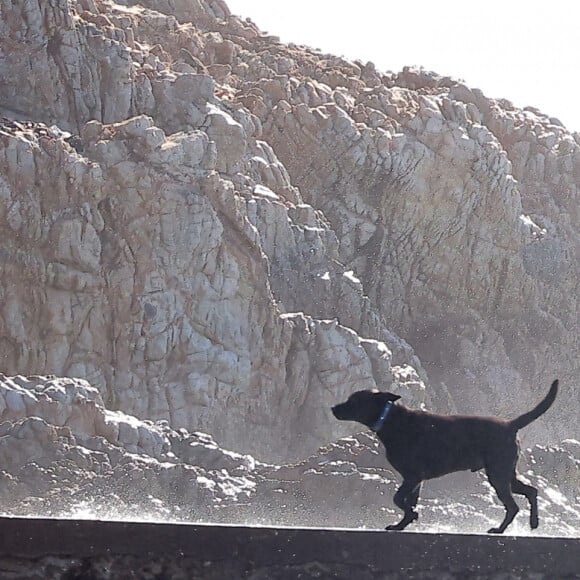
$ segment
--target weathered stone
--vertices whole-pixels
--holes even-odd
[[[180,99],[184,100],[192,100],[197,103],[203,104],[212,99],[215,88],[215,82],[211,76],[199,74],[182,74],[177,76],[175,83],[175,96]]]

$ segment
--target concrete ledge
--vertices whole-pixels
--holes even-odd
[[[47,578],[79,579],[144,578],[239,578],[266,579],[325,578],[345,579],[406,578],[580,578],[580,538],[519,537],[476,535],[434,534],[295,528],[265,528],[230,526],[16,518],[0,518],[0,575],[1,579]]]

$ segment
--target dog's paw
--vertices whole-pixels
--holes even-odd
[[[385,530],[390,531],[399,531],[403,530],[411,523],[418,519],[418,512],[413,512],[406,515],[401,521],[396,524],[389,525],[385,527]]]
[[[535,529],[538,528],[539,524],[539,521],[537,516],[534,518],[535,517],[531,517],[530,521],[530,525],[531,529]]]
[[[501,534],[505,531],[498,527],[499,528],[490,528],[487,532],[487,533],[494,534]]]

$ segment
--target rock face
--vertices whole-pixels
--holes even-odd
[[[324,443],[353,431],[333,420],[327,408],[357,388],[388,388],[406,395],[406,403],[439,409],[514,414],[531,408],[557,376],[564,387],[550,418],[534,424],[525,435],[546,445],[577,435],[578,219],[579,137],[536,110],[519,110],[449,78],[414,69],[382,74],[369,63],[351,62],[302,47],[284,45],[231,13],[222,1],[116,3],[102,0],[56,0],[50,3],[0,1],[0,115],[0,358],[5,374],[70,376],[87,379],[98,391],[100,405],[148,421],[166,420],[169,428],[208,431],[225,446],[270,461],[305,457]],[[48,438],[61,437],[28,414],[9,429],[41,430]]]
[[[0,100],[5,113],[0,154],[0,224],[2,235],[2,294],[0,355],[6,372],[48,373],[89,378],[110,406],[147,419],[167,419],[172,426],[207,429],[232,445],[267,458],[301,456],[342,431],[329,417],[328,407],[358,384],[361,388],[413,384],[420,402],[425,385],[410,365],[421,368],[410,347],[387,330],[354,274],[339,263],[338,239],[323,215],[302,200],[287,171],[263,139],[261,121],[241,105],[214,95],[220,90],[205,66],[228,66],[237,48],[218,34],[179,25],[173,17],[118,5],[77,5],[74,9],[65,2],[51,6],[8,6],[2,34],[15,44],[3,64],[3,75],[14,83],[2,85]],[[24,43],[43,54],[34,59],[33,74],[21,79]],[[326,313],[308,307],[329,291],[342,297],[330,299]],[[160,36],[169,42],[151,52],[142,46]],[[30,81],[56,92],[41,95],[27,85]],[[203,67],[194,57],[202,48],[209,53]],[[218,22],[209,7],[200,5],[210,22]],[[20,100],[17,112],[15,94],[26,94],[31,102]],[[326,319],[343,310],[340,324]]]

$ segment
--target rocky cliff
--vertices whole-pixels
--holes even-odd
[[[72,4],[2,3],[2,36],[10,49],[3,52],[0,97],[3,114],[0,160],[2,304],[0,315],[0,354],[5,373],[49,373],[86,378],[99,388],[108,406],[150,419],[167,419],[172,426],[204,429],[218,435],[223,443],[271,458],[307,453],[340,432],[329,416],[328,406],[357,386],[389,386],[393,381],[424,388],[412,365],[419,367],[410,347],[389,332],[380,312],[368,299],[354,270],[341,262],[337,233],[321,211],[305,202],[288,171],[265,138],[262,121],[241,104],[240,76],[227,81],[234,66],[254,76],[259,72],[244,62],[265,41],[257,30],[205,3],[192,3],[174,16],[149,8],[107,3]],[[238,45],[218,31],[232,27]],[[341,312],[341,324],[330,320]]]
[[[388,388],[404,395],[409,404],[429,403],[430,408],[511,415],[528,409],[558,376],[563,390],[551,417],[532,425],[526,435],[545,445],[578,435],[578,189],[580,185],[580,137],[534,109],[521,110],[452,79],[421,70],[382,73],[370,63],[351,62],[301,46],[286,45],[232,14],[221,0],[114,2],[106,0],[57,0],[50,2],[0,0],[0,358],[4,374],[78,376],[95,386],[105,408],[150,421],[167,421],[167,428],[208,431],[224,446],[271,461],[305,457],[325,443],[353,431],[333,420],[327,408],[357,388]]]

